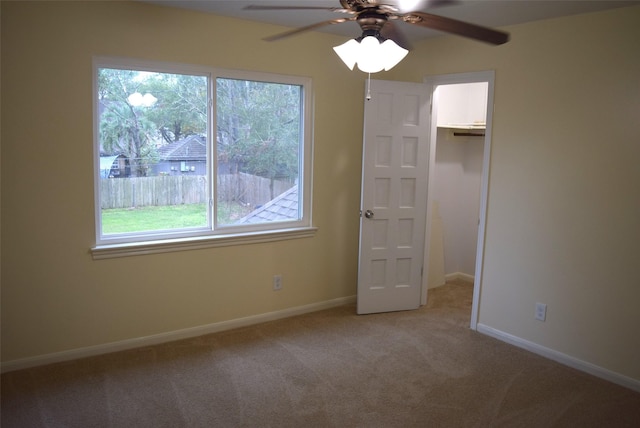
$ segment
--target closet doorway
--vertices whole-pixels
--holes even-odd
[[[482,280],[482,265],[490,152],[491,118],[493,102],[493,72],[471,73],[430,77],[424,80],[432,91],[432,103],[428,199],[427,206],[427,227],[425,249],[426,274],[423,280],[423,303],[426,303],[427,289],[444,285],[446,281],[461,280],[473,283],[474,288],[470,328],[476,330],[479,300]]]

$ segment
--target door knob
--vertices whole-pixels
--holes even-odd
[[[374,216],[374,212],[370,210],[366,210],[365,213],[365,217],[369,219],[373,218]]]

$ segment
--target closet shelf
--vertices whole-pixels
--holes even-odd
[[[454,124],[438,125],[438,128],[448,129],[453,137],[485,137],[485,130],[486,126],[485,123],[477,123],[469,124]]]
[[[477,123],[465,124],[439,124],[438,126],[439,128],[443,128],[459,130],[485,130],[486,126],[486,123],[482,122],[475,122]]]

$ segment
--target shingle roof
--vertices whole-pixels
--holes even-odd
[[[236,222],[236,224],[249,224],[276,221],[296,220],[299,218],[298,201],[298,185],[294,186],[267,203],[253,211]]]
[[[163,146],[158,149],[161,160],[171,160],[175,161],[186,160],[206,160],[206,142],[204,137],[197,135],[193,135]]]

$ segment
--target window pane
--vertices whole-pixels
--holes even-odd
[[[164,73],[110,68],[98,68],[99,148],[100,154],[99,185],[102,235],[108,235],[208,227],[208,218],[207,113],[207,76]]]
[[[296,221],[301,218],[298,185],[302,145],[302,86],[295,85],[223,78],[217,78],[216,82],[217,100],[216,106],[217,128],[217,193],[216,216],[218,225],[241,225],[288,221]]]

